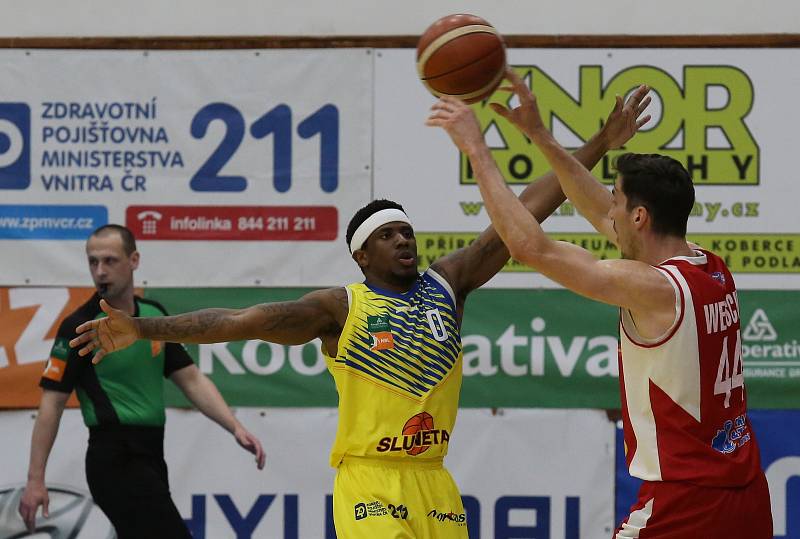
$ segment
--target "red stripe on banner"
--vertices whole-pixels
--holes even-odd
[[[126,211],[126,226],[131,229],[138,240],[175,240],[268,241],[332,241],[338,237],[338,212],[335,206],[129,206]]]

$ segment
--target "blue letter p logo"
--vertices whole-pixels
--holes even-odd
[[[0,189],[26,189],[31,183],[30,165],[30,109],[26,103],[0,103]]]

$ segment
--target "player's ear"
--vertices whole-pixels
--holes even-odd
[[[649,215],[646,207],[642,206],[637,206],[633,212],[633,223],[635,227],[640,228],[648,221]]]
[[[362,269],[368,266],[369,258],[366,249],[359,249],[355,251],[351,255],[353,259]]]
[[[138,251],[134,251],[130,256],[129,259],[133,270],[139,269],[138,268],[140,260],[140,255]]]

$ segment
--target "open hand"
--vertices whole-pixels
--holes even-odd
[[[498,103],[491,103],[490,107],[498,114],[512,123],[532,140],[542,130],[546,131],[537,103],[536,98],[528,86],[514,70],[507,67],[505,78],[510,82],[512,86],[502,86],[499,91],[513,92],[519,100],[519,106],[510,109]]]
[[[467,154],[473,149],[483,144],[483,135],[476,117],[471,108],[461,100],[450,96],[442,96],[431,108],[431,112],[426,122],[427,126],[441,127],[446,131],[460,151]]]
[[[646,85],[640,85],[630,96],[624,104],[621,96],[617,95],[615,106],[609,115],[602,130],[608,149],[618,149],[625,145],[636,133],[639,129],[651,119],[651,114],[641,116],[651,102],[651,98],[648,94],[651,89]]]
[[[139,338],[136,324],[133,318],[121,310],[113,308],[102,298],[100,304],[101,309],[106,313],[107,317],[86,322],[75,328],[79,336],[71,340],[69,344],[73,348],[83,345],[79,350],[79,356],[85,356],[94,350],[93,364],[97,364],[109,353],[126,348],[132,344]]]

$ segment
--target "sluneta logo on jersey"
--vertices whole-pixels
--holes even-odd
[[[421,412],[408,419],[403,427],[401,436],[385,437],[380,440],[376,448],[377,452],[398,452],[405,451],[408,455],[415,456],[425,452],[433,445],[440,445],[449,442],[450,434],[446,429],[435,429],[433,417],[426,412]]]

